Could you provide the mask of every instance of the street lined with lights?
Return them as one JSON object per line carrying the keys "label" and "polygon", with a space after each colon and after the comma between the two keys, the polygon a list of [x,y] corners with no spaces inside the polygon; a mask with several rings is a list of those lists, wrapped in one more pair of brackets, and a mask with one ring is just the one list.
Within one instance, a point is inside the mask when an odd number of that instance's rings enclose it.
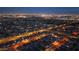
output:
{"label": "street lined with lights", "polygon": [[27,37],[41,32],[49,31],[49,30],[53,28],[51,26],[50,28],[38,30],[39,31],[28,32],[30,33],[24,33],[20,35],[10,37],[6,38],[4,38],[0,39],[0,44],[2,44],[6,43],[10,41],[14,41],[22,37],[26,37],[25,36]]}

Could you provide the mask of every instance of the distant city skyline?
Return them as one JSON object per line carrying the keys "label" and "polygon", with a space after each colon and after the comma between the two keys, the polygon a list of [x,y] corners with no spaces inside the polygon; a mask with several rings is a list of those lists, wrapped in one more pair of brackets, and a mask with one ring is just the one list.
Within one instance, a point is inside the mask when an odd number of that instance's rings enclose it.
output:
{"label": "distant city skyline", "polygon": [[61,14],[65,14],[63,13],[68,14],[79,14],[79,7],[0,7],[0,13],[48,13],[51,14],[53,13],[56,14],[54,13],[58,14],[56,13]]}

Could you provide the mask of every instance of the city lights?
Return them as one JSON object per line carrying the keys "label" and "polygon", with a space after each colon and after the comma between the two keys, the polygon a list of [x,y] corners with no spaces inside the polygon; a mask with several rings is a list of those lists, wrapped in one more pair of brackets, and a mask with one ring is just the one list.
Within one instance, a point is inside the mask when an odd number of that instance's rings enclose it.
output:
{"label": "city lights", "polygon": [[[53,15],[55,14],[18,14],[20,15],[16,14],[3,14],[1,15],[0,13],[0,19],[1,17],[0,24],[0,50],[3,51],[58,51],[62,50],[62,51],[66,50],[64,51],[69,50],[69,51],[72,50],[79,50],[78,44],[79,42],[78,37],[79,39],[79,15],[61,14],[56,15],[58,14]],[[74,44],[77,45],[77,48],[74,48]]]}

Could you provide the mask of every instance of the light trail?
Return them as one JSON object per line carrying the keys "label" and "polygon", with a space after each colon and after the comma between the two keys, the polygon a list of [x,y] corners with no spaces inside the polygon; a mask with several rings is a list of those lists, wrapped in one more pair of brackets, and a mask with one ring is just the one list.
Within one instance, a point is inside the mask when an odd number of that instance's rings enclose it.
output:
{"label": "light trail", "polygon": [[14,41],[22,37],[26,37],[36,34],[43,32],[47,32],[51,30],[53,28],[51,27],[50,27],[46,29],[41,29],[36,31],[30,32],[26,33],[28,32],[24,33],[20,34],[21,35],[12,36],[5,38],[0,39],[0,44],[4,44],[11,41]]}
{"label": "light trail", "polygon": [[69,41],[68,37],[66,36],[64,36],[64,38],[59,40],[59,41],[52,42],[50,47],[45,49],[45,51],[53,51],[60,47],[64,44]]}
{"label": "light trail", "polygon": [[33,41],[41,40],[43,38],[49,35],[47,34],[42,34],[37,36],[36,36],[32,38],[23,40],[19,43],[15,43],[17,44],[11,46],[10,48],[9,46],[9,50],[14,50],[15,51],[19,49],[16,49],[20,46],[24,46],[22,45],[30,43]]}

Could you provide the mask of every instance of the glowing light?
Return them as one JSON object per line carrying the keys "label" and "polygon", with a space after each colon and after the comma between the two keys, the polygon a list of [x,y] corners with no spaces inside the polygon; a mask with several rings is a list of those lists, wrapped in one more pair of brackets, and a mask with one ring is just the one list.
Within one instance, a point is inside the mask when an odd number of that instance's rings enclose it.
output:
{"label": "glowing light", "polygon": [[22,37],[26,37],[36,34],[40,32],[40,33],[45,31],[49,31],[53,28],[50,27],[46,29],[41,29],[36,31],[30,32],[26,33],[28,32],[24,33],[20,34],[21,35],[13,36],[9,37],[0,39],[0,44],[2,44],[12,41],[14,41]]}
{"label": "glowing light", "polygon": [[72,35],[77,36],[79,33],[77,32],[72,32]]}
{"label": "glowing light", "polygon": [[57,46],[61,45],[60,44],[59,42],[55,41],[56,42],[52,43],[52,45]]}
{"label": "glowing light", "polygon": [[58,36],[59,35],[52,34],[52,36],[57,38]]}

